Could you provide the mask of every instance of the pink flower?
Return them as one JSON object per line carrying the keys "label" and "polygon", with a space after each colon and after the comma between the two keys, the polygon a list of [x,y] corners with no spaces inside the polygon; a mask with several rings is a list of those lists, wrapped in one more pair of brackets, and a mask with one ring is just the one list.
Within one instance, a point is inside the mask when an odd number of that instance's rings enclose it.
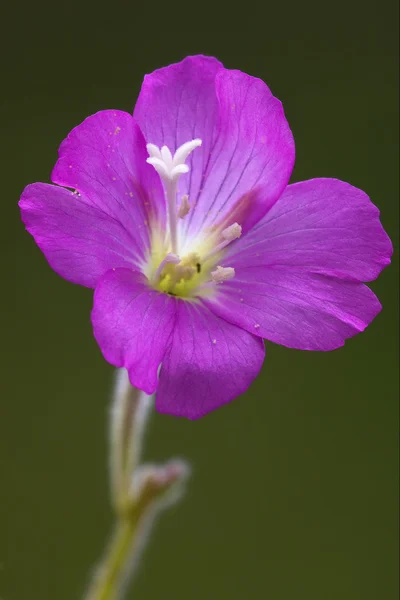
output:
{"label": "pink flower", "polygon": [[54,186],[40,183],[27,186],[20,201],[23,221],[55,271],[70,281],[95,289],[92,319],[95,336],[105,358],[116,367],[126,367],[132,384],[150,394],[155,392],[158,411],[195,419],[242,394],[261,370],[265,352],[263,338],[294,348],[325,351],[341,347],[346,339],[364,330],[381,309],[379,301],[363,282],[374,280],[389,262],[393,247],[379,220],[379,212],[364,192],[335,179],[315,179],[288,186],[294,162],[294,142],[281,105],[262,81],[238,71],[227,70],[215,59],[196,55],[146,76],[132,117],[127,113],[111,110],[99,112],[74,129],[60,147],[59,158],[51,176]]}

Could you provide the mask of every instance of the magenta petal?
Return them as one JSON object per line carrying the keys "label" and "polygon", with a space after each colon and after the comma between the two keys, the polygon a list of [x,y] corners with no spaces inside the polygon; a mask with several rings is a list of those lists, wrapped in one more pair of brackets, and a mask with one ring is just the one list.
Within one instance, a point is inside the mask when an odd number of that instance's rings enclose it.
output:
{"label": "magenta petal", "polygon": [[298,349],[328,351],[342,346],[345,340],[364,330],[367,326],[381,310],[381,306],[377,298],[368,287],[360,283],[341,280],[317,274],[303,272],[285,268],[249,267],[237,270],[235,279],[220,285],[219,294],[208,304],[216,314],[247,330],[279,344]]}
{"label": "magenta petal", "polygon": [[60,157],[52,173],[52,181],[57,184],[73,188],[84,194],[93,206],[103,211],[114,219],[123,224],[133,237],[136,253],[142,256],[149,243],[148,225],[151,220],[163,221],[165,214],[165,205],[164,194],[159,177],[152,166],[145,162],[148,156],[144,139],[139,127],[132,117],[127,113],[115,110],[105,110],[91,116],[78,126],[74,128],[62,144],[59,151]]}
{"label": "magenta petal", "polygon": [[288,182],[293,168],[295,155],[294,142],[291,132],[285,117],[281,102],[274,97],[264,82],[239,71],[223,70],[218,71],[216,78],[216,91],[219,103],[219,117],[217,134],[207,166],[204,170],[202,187],[190,226],[190,233],[197,233],[202,226],[209,227],[216,221],[224,220],[229,213],[238,211],[234,218],[242,225],[244,233],[257,222],[278,199]]}
{"label": "magenta petal", "polygon": [[236,268],[258,265],[268,267],[287,267],[360,281],[369,281],[375,279],[383,268],[390,263],[392,245],[379,220],[379,211],[364,192],[344,182],[332,179],[315,179],[288,186],[280,199],[257,225],[246,235],[232,245],[227,259],[230,265]]}
{"label": "magenta petal", "polygon": [[181,144],[196,138],[202,138],[202,146],[194,151],[186,162],[191,167],[191,173],[181,178],[179,187],[182,194],[191,192],[190,197],[194,201],[199,191],[202,170],[209,157],[214,139],[218,114],[218,105],[215,87],[216,73],[224,67],[217,59],[203,56],[186,57],[182,62],[157,70],[145,76],[134,112],[134,117],[139,124],[147,142],[161,147],[166,144],[173,153]]}
{"label": "magenta petal", "polygon": [[175,323],[176,301],[173,297],[155,291],[149,288],[143,275],[128,269],[116,269],[105,274],[96,287],[92,315],[92,321],[95,337],[106,360],[117,367],[124,367],[128,370],[131,384],[151,395],[156,390],[158,382],[157,371],[166,351],[171,342],[171,334]]}
{"label": "magenta petal", "polygon": [[190,168],[189,174],[181,177],[179,186],[181,195],[188,194],[192,208],[187,218],[180,224],[193,237],[203,226],[208,227],[217,222],[229,222],[229,216],[239,219],[244,231],[262,217],[268,209],[278,198],[287,184],[293,167],[294,157],[294,142],[280,103],[261,80],[237,71],[226,70],[216,59],[202,56],[187,57],[180,63],[156,71],[145,78],[134,114],[148,142],[161,146],[165,144],[174,152],[180,144],[195,138],[202,138],[203,144],[192,153],[187,162]]}
{"label": "magenta petal", "polygon": [[196,419],[226,403],[245,392],[259,372],[263,362],[265,351],[262,340],[219,318],[199,303],[179,300],[177,306],[177,317],[171,345],[167,351],[163,360],[156,400],[156,407],[159,412]]}
{"label": "magenta petal", "polygon": [[343,345],[345,340],[364,330],[381,309],[381,305],[371,290],[360,282],[375,278],[390,261],[392,245],[379,221],[379,211],[363,192],[343,182],[329,179],[317,179],[289,186],[277,203],[253,229],[231,245],[223,263],[236,269],[235,279],[220,286],[218,295],[208,303],[217,314],[237,325],[277,343],[295,348],[311,350],[331,350]]}
{"label": "magenta petal", "polygon": [[85,195],[78,195],[61,187],[39,183],[26,186],[19,203],[22,217],[27,229],[32,235],[53,269],[67,280],[89,287],[94,287],[98,279],[108,270],[114,267],[133,266],[136,262],[137,256],[133,250],[135,246],[131,233],[125,229],[123,224],[111,218],[102,210],[92,205]]}

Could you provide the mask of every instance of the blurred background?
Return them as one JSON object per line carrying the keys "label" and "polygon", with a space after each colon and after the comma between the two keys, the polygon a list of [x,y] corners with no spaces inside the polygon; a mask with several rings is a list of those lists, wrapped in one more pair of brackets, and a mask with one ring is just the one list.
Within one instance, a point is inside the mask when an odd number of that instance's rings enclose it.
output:
{"label": "blurred background", "polygon": [[[1,268],[0,491],[0,600],[73,600],[81,598],[91,568],[102,553],[111,525],[106,464],[106,429],[113,368],[104,361],[93,338],[89,318],[93,292],[65,282],[52,271],[20,221],[17,203],[25,184],[49,180],[59,144],[70,130],[90,114],[107,107],[132,111],[144,74],[194,53],[214,54],[228,66],[264,79],[283,103],[297,143],[297,162],[292,181],[322,176],[340,178],[365,190],[381,210],[383,224],[398,248],[398,4],[396,0],[371,1],[252,3],[242,5],[191,3],[174,5],[137,2],[93,3],[70,1],[2,4],[1,33]],[[155,461],[183,455],[194,465],[187,498],[158,522],[129,599],[218,600],[258,599],[279,600],[395,600],[398,596],[398,253],[392,264],[372,286],[383,304],[383,311],[365,333],[347,342],[345,348],[326,354],[300,352],[268,344],[264,370],[247,394],[196,423],[155,414],[147,436],[146,457]]]}

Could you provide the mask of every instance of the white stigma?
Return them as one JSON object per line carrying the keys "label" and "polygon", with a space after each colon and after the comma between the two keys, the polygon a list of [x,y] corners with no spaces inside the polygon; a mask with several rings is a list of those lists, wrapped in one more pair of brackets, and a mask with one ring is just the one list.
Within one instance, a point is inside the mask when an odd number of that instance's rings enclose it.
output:
{"label": "white stigma", "polygon": [[211,274],[213,282],[217,283],[222,283],[231,279],[234,278],[235,274],[235,269],[231,267],[227,267],[225,268],[221,266],[217,266],[216,270],[211,272]]}
{"label": "white stigma", "polygon": [[170,182],[177,180],[181,174],[189,172],[189,168],[185,163],[185,162],[191,152],[197,147],[201,146],[203,140],[199,139],[195,139],[185,143],[178,148],[173,157],[167,145],[160,148],[153,144],[149,143],[146,147],[150,157],[146,161],[153,166],[159,174],[164,183],[166,180]]}
{"label": "white stigma", "polygon": [[182,219],[188,214],[190,209],[190,205],[188,199],[188,195],[187,195],[182,196],[182,197],[180,206],[178,210],[178,216],[181,220]]}
{"label": "white stigma", "polygon": [[178,246],[177,217],[182,218],[186,215],[190,207],[187,198],[186,200],[187,206],[182,204],[177,212],[176,204],[177,184],[180,175],[189,172],[189,167],[184,163],[191,152],[202,144],[202,139],[194,139],[183,144],[178,148],[173,157],[167,145],[159,148],[155,145],[150,143],[146,145],[149,156],[146,161],[153,166],[159,175],[163,183],[168,203],[168,216],[170,233],[171,249],[173,254],[177,254]]}

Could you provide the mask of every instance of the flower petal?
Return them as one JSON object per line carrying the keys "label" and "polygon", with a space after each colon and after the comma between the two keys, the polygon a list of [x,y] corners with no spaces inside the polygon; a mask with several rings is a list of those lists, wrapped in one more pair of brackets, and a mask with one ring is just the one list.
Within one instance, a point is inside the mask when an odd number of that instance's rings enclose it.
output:
{"label": "flower petal", "polygon": [[216,314],[253,333],[276,343],[296,349],[328,351],[342,346],[345,340],[364,330],[381,310],[381,305],[371,290],[364,284],[286,268],[256,267],[244,267],[236,270],[236,278],[223,284],[214,298],[206,303]]}
{"label": "flower petal", "polygon": [[153,167],[146,163],[147,155],[145,141],[138,125],[128,113],[115,110],[105,110],[97,113],[89,117],[72,131],[60,147],[59,153],[60,157],[52,173],[52,181],[57,184],[73,188],[84,194],[90,203],[124,225],[130,231],[136,242],[136,252],[141,258],[149,244],[148,224],[152,221],[163,221],[165,217],[165,199],[160,180]]}
{"label": "flower petal", "polygon": [[228,263],[236,268],[249,265],[275,267],[284,266],[359,281],[369,281],[375,279],[384,267],[389,264],[392,251],[392,245],[379,220],[379,211],[364,192],[346,183],[333,179],[315,179],[288,186],[282,196],[261,221],[246,235],[230,246]]}
{"label": "flower petal", "polygon": [[145,78],[134,113],[147,141],[160,147],[166,145],[174,152],[180,145],[192,139],[199,138],[203,141],[201,148],[197,148],[188,159],[190,173],[181,177],[179,184],[180,195],[189,195],[189,201],[192,208],[189,214],[179,225],[193,238],[203,227],[207,228],[218,222],[227,225],[239,220],[245,231],[262,217],[271,205],[276,201],[288,182],[294,164],[294,142],[281,105],[262,81],[238,71],[227,70],[215,59],[202,56],[187,57],[182,62],[156,71]]}
{"label": "flower petal", "polygon": [[97,280],[108,270],[114,267],[131,267],[137,263],[137,248],[135,239],[122,223],[112,218],[101,209],[92,205],[86,196],[77,194],[61,187],[39,183],[26,186],[19,203],[23,221],[54,270],[67,280],[89,287],[95,287]]}
{"label": "flower petal", "polygon": [[177,300],[176,325],[173,334],[172,343],[166,353],[162,365],[156,399],[156,407],[159,412],[196,419],[226,403],[245,392],[259,372],[263,362],[265,351],[263,341],[219,318],[199,303]]}
{"label": "flower petal", "polygon": [[184,143],[198,138],[202,139],[202,146],[195,149],[187,159],[187,163],[191,168],[191,173],[180,178],[180,192],[184,194],[191,190],[191,199],[194,200],[200,186],[201,172],[210,154],[216,127],[216,121],[218,117],[218,104],[215,88],[215,75],[224,66],[215,58],[200,56],[186,57],[182,62],[155,71],[145,76],[134,112],[134,117],[139,124],[147,142],[155,145],[160,148],[165,145],[174,153]]}
{"label": "flower petal", "polygon": [[176,301],[173,297],[155,291],[149,288],[143,275],[129,269],[122,268],[110,271],[100,280],[95,290],[92,320],[95,337],[106,360],[117,367],[124,367],[128,370],[131,384],[149,394],[155,393],[158,383],[157,371],[165,353],[171,342],[171,334],[175,323]]}

